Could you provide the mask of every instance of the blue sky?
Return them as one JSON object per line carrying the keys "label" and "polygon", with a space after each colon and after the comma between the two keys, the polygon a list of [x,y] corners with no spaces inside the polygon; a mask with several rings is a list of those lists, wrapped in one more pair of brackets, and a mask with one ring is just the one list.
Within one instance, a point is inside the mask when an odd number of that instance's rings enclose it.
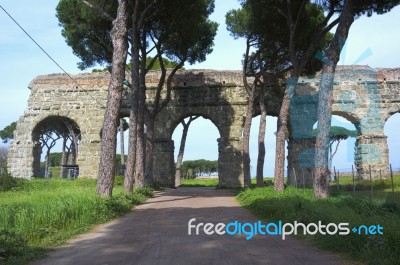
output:
{"label": "blue sky", "polygon": [[[61,72],[23,32],[0,9],[0,94],[0,129],[19,118],[26,107],[30,90],[26,87],[32,79],[38,75]],[[397,32],[397,27],[400,23],[400,7],[396,7],[391,13],[378,16],[374,14],[371,18],[363,17],[355,21],[350,32],[344,64],[353,64],[362,53],[369,48],[373,54],[359,64],[367,64],[373,67],[400,67],[400,36]],[[71,48],[67,46],[61,34],[61,29],[55,16],[55,8],[58,1],[52,0],[26,1],[0,0],[0,3],[33,37],[68,73],[79,73],[77,66],[78,58],[72,54]],[[225,14],[228,10],[240,7],[237,0],[216,0],[215,13],[210,18],[220,24],[213,53],[207,57],[207,61],[193,66],[185,65],[186,68],[229,70],[237,70],[241,68],[241,60],[244,49],[244,40],[234,40],[225,29],[224,18]],[[217,159],[217,146],[218,130],[207,120],[196,120],[190,129],[185,159],[192,159],[203,158],[212,160]],[[400,113],[394,116],[390,118],[385,127],[385,132],[389,137],[390,159],[394,167],[400,167],[400,144],[393,140],[400,127]],[[270,117],[267,122],[267,161],[265,169],[266,175],[272,175],[273,169],[276,123],[276,118]],[[346,168],[351,167],[354,142],[342,143],[336,163],[338,168]],[[255,117],[252,133],[252,161],[256,160],[256,132],[258,128],[257,119]],[[174,134],[174,141],[179,143],[181,129],[178,128]],[[345,121],[338,118],[340,123]],[[256,164],[252,164],[253,170]]]}

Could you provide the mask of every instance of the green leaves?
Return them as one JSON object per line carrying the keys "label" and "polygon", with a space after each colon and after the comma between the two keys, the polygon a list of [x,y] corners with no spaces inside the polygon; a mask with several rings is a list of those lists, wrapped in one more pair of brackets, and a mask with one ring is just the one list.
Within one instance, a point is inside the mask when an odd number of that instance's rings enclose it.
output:
{"label": "green leaves", "polygon": [[202,175],[210,175],[213,173],[217,173],[218,171],[218,161],[212,161],[201,159],[199,160],[188,160],[183,162],[182,165],[182,173],[185,179],[186,178],[195,178]]}
{"label": "green leaves", "polygon": [[[141,21],[143,25],[139,25],[141,34],[145,34],[146,43],[144,48],[148,50],[152,49],[154,40],[159,45],[160,51],[172,61],[187,61],[191,63],[204,61],[207,54],[212,52],[213,41],[218,27],[217,23],[209,21],[208,16],[214,11],[214,0],[171,0],[159,1],[156,5],[150,4],[142,0],[137,0],[141,2],[141,10],[150,9]],[[110,34],[112,27],[112,21],[104,15],[115,17],[118,5],[117,1],[94,0],[89,2],[97,8],[91,8],[77,0],[61,0],[56,9],[60,25],[63,29],[62,34],[73,51],[82,61],[78,64],[80,69],[86,69],[97,64],[109,66],[111,62],[113,49]],[[132,26],[131,20],[127,25]]]}
{"label": "green leaves", "polygon": [[[357,137],[358,133],[358,131],[354,130],[350,130],[340,126],[331,126],[330,133],[330,140],[331,142],[341,140],[345,140],[349,137]],[[313,129],[312,134],[312,135],[317,136],[317,129]]]}
{"label": "green leaves", "polygon": [[[95,10],[87,6],[80,1],[76,0],[61,0],[56,9],[57,13],[56,15],[63,29],[62,34],[65,38],[67,43],[72,49],[74,54],[82,60],[77,66],[82,70],[93,66],[97,64],[104,65],[108,65],[111,63],[112,55],[112,46],[110,33],[112,26],[112,22],[104,17]],[[115,16],[118,4],[118,1],[111,1],[95,0],[90,2],[103,8],[104,12]]]}
{"label": "green leaves", "polygon": [[7,126],[2,130],[0,132],[0,137],[3,141],[3,143],[7,143],[9,140],[13,139],[13,133],[16,128],[17,123],[16,122],[12,122],[11,124]]}

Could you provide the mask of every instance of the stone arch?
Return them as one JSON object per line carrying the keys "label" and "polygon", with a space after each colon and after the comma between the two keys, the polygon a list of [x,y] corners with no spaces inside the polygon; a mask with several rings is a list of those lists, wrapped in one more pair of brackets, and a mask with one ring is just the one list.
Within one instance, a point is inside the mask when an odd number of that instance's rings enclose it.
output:
{"label": "stone arch", "polygon": [[[174,139],[174,150],[177,151],[181,148],[182,130],[183,126],[178,129],[182,121],[190,117],[198,117],[197,119],[192,121],[188,131],[188,134],[186,140],[184,154],[185,152],[184,159],[186,161],[188,152],[190,151],[189,146],[193,147],[188,140],[194,134],[197,132],[202,132],[196,134],[196,141],[195,146],[196,154],[202,155],[201,157],[197,157],[196,159],[218,160],[219,153],[218,152],[218,139],[220,139],[220,132],[214,121],[208,118],[201,115],[194,114],[184,117],[176,124],[170,139]],[[198,130],[196,132],[196,126],[202,123],[203,125],[207,124],[206,133]],[[202,148],[207,144],[207,156],[204,155],[205,150]],[[177,162],[177,152],[174,156],[175,165]],[[179,135],[179,138],[173,137],[174,133],[175,134]],[[176,185],[179,185],[180,181],[176,180]],[[212,159],[210,157],[210,150],[212,154]],[[214,155],[217,154],[216,159],[215,159]]]}
{"label": "stone arch", "polygon": [[[352,165],[355,164],[357,155],[358,145],[357,138],[361,133],[361,129],[359,126],[359,122],[353,115],[349,115],[349,114],[350,113],[337,111],[332,113],[332,124],[334,121],[335,116],[336,116],[344,119],[351,124],[355,128],[346,128],[346,123],[340,124],[333,124],[330,126],[338,126],[343,127],[350,130],[355,130],[357,131],[357,135],[354,139],[355,141],[353,147],[347,150],[346,158],[352,151],[353,156]],[[333,171],[335,166],[337,170],[342,170],[342,168],[338,168],[333,162],[335,161],[330,161],[332,162],[331,169],[332,170],[331,175],[333,178],[334,173]],[[350,171],[351,171],[351,167],[349,164],[349,166],[345,168]],[[337,158],[341,155],[340,154],[336,154],[335,158]],[[344,145],[344,143],[343,142],[341,145],[342,149]]]}
{"label": "stone arch", "polygon": [[354,125],[357,131],[361,132],[360,124],[360,120],[358,116],[354,113],[345,112],[341,111],[332,111],[332,116],[339,116],[345,119]]}
{"label": "stone arch", "polygon": [[242,159],[242,141],[243,113],[245,113],[246,106],[237,106],[234,110],[230,104],[221,104],[212,106],[195,106],[175,108],[165,108],[157,117],[154,128],[153,148],[154,162],[153,166],[154,178],[157,182],[167,185],[173,186],[175,182],[174,178],[175,172],[174,143],[172,139],[172,134],[179,123],[185,118],[191,115],[196,115],[201,116],[209,120],[215,125],[219,132],[220,136],[217,140],[218,144],[218,161],[219,183],[219,187],[234,187],[243,186]]}
{"label": "stone arch", "polygon": [[[63,143],[62,149],[64,149],[69,138],[70,142],[70,158],[68,162],[64,155],[61,162],[61,175],[59,176],[65,177],[67,173],[66,169],[69,168],[65,165],[69,164],[75,168],[77,166],[78,147],[81,140],[81,129],[76,121],[66,116],[48,115],[37,122],[32,129],[31,133],[31,137],[33,145],[33,152],[32,171],[34,176],[39,176],[39,168],[41,155],[45,148],[44,143],[44,137],[41,137],[45,134],[51,137],[55,134]],[[74,170],[73,175],[76,177],[79,172]]]}
{"label": "stone arch", "polygon": [[217,123],[213,119],[212,117],[203,114],[197,113],[191,113],[189,114],[185,113],[184,115],[180,115],[179,118],[178,118],[172,122],[170,129],[173,129],[168,133],[170,138],[172,138],[172,135],[173,133],[181,122],[183,120],[191,116],[199,116],[205,119],[210,121],[217,129],[221,137],[221,131]]}

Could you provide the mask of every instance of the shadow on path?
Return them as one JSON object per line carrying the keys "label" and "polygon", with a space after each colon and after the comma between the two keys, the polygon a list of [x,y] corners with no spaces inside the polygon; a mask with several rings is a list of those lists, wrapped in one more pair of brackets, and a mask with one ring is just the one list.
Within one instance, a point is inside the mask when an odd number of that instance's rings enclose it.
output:
{"label": "shadow on path", "polygon": [[196,222],[227,223],[237,220],[241,222],[253,222],[258,221],[244,209],[239,206],[233,196],[233,192],[226,190],[217,190],[210,188],[180,188],[161,191],[156,193],[156,197],[139,206],[123,217],[106,224],[98,226],[91,232],[70,241],[67,245],[50,252],[48,258],[32,263],[32,265],[123,265],[127,264],[150,265],[205,265],[216,264],[237,265],[241,264],[306,265],[316,264],[325,265],[337,265],[343,263],[336,256],[315,249],[305,242],[289,238],[283,241],[280,237],[264,236],[258,236],[246,241],[245,236],[213,235],[188,235],[188,221],[192,218],[196,218]]}

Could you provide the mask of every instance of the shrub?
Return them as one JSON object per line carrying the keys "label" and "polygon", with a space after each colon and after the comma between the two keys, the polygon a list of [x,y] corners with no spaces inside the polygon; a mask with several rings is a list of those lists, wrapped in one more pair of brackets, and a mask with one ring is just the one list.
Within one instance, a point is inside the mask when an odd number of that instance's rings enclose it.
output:
{"label": "shrub", "polygon": [[5,174],[0,175],[0,192],[8,191],[12,189],[13,188],[18,186],[18,182],[17,179],[13,178],[8,172],[3,173]]}
{"label": "shrub", "polygon": [[14,256],[19,256],[23,254],[27,247],[27,241],[21,236],[15,233],[7,231],[8,230],[0,230],[0,262],[2,259],[7,260],[9,257]]}

